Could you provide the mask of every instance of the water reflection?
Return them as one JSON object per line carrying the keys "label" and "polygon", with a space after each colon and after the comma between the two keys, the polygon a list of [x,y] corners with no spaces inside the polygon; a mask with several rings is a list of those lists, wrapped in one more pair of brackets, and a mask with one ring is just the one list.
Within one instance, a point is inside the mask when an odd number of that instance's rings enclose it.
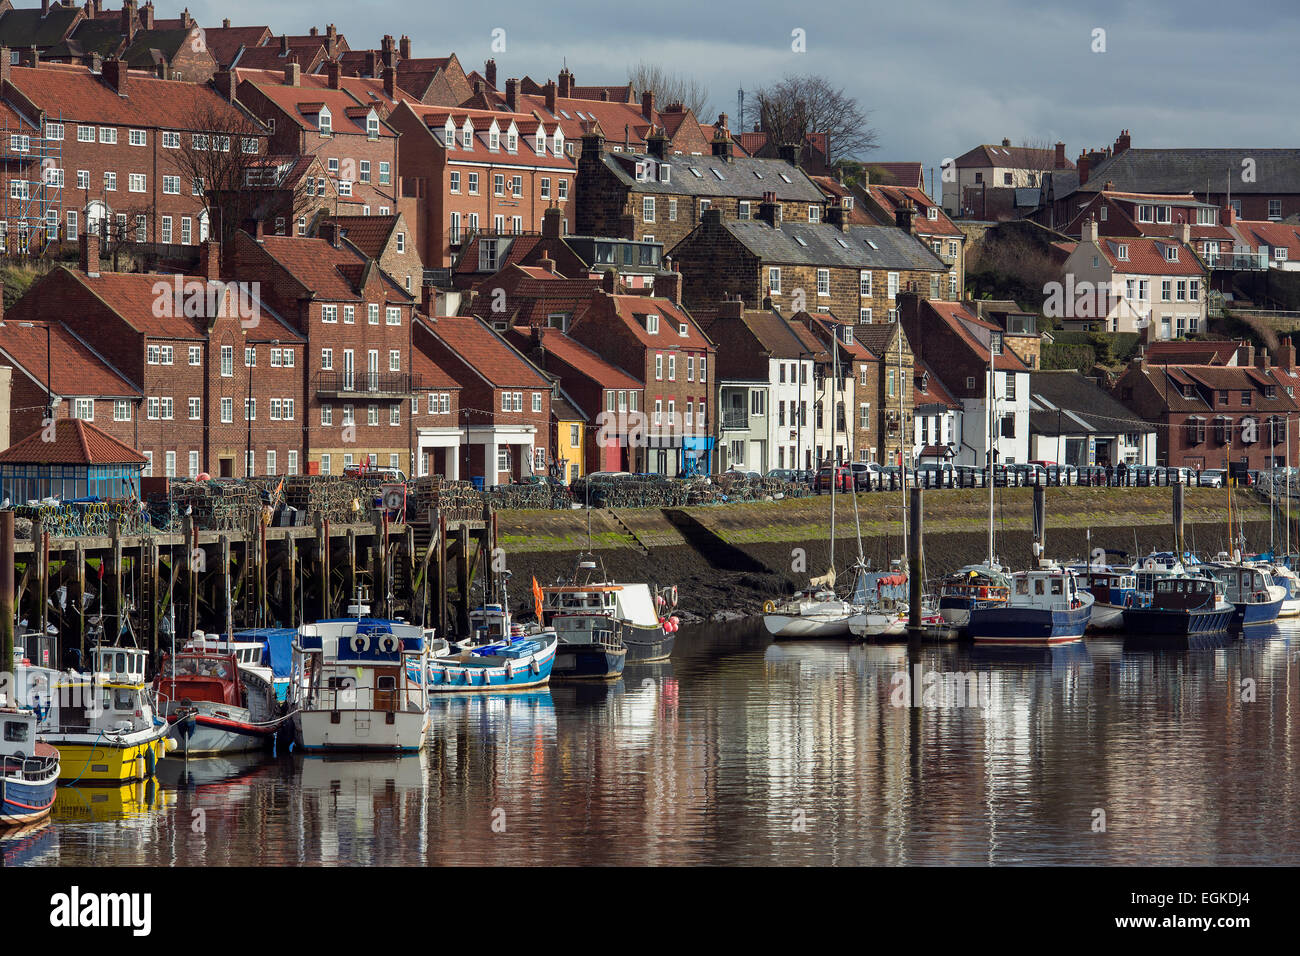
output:
{"label": "water reflection", "polygon": [[89,788],[62,790],[44,844],[13,855],[22,863],[244,865],[425,864],[723,864],[1296,863],[1300,858],[1296,755],[1300,660],[1294,623],[1254,630],[1243,639],[1199,639],[1171,648],[1121,634],[1045,650],[974,648],[960,644],[773,643],[753,623],[683,631],[672,662],[630,666],[618,682],[558,684],[538,692],[438,698],[426,753],[385,759],[337,759],[292,755],[162,763],[158,785],[97,794]]}

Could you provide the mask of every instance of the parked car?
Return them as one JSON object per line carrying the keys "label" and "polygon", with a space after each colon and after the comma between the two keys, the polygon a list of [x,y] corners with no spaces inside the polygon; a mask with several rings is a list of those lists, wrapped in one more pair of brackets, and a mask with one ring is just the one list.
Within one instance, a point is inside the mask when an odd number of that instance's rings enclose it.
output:
{"label": "parked car", "polygon": [[917,479],[922,487],[937,487],[956,482],[956,468],[949,462],[923,462],[916,470]]}
{"label": "parked car", "polygon": [[1020,485],[1048,484],[1046,467],[1032,463],[1016,463],[1008,466],[1013,483]]}
{"label": "parked car", "polygon": [[1045,466],[1048,481],[1052,484],[1067,485],[1074,485],[1079,483],[1079,471],[1076,466],[1068,465],[1049,464]]}
{"label": "parked car", "polygon": [[854,487],[860,490],[869,490],[879,486],[879,476],[882,470],[879,464],[872,462],[850,462],[849,466],[853,473]]}
{"label": "parked car", "polygon": [[1162,483],[1171,485],[1176,484],[1183,484],[1192,485],[1196,484],[1196,478],[1195,473],[1192,469],[1185,467],[1169,467],[1164,469],[1158,469],[1158,471],[1163,471],[1162,479]]}
{"label": "parked car", "polygon": [[792,469],[777,468],[769,470],[766,476],[767,478],[790,482],[795,481],[798,472]]}
{"label": "parked car", "polygon": [[1199,479],[1199,485],[1202,487],[1210,487],[1219,488],[1223,487],[1226,476],[1226,472],[1222,469],[1207,469],[1200,472]]}
{"label": "parked car", "polygon": [[1136,486],[1149,486],[1156,483],[1156,474],[1158,470],[1156,467],[1147,465],[1135,465],[1128,468],[1128,473],[1131,477],[1127,478],[1127,483]]}
{"label": "parked car", "polygon": [[954,470],[957,483],[962,487],[986,487],[987,477],[985,469],[971,465],[957,465]]}
{"label": "parked car", "polygon": [[[881,467],[881,479],[885,488],[898,488],[903,478],[899,466],[891,465]],[[907,468],[905,478],[909,486],[915,485],[916,479],[916,473],[912,468]]]}
{"label": "parked car", "polygon": [[852,470],[846,462],[837,466],[826,465],[820,468],[817,473],[815,486],[818,491],[831,491],[833,481],[835,490],[848,492],[851,488],[854,480]]}

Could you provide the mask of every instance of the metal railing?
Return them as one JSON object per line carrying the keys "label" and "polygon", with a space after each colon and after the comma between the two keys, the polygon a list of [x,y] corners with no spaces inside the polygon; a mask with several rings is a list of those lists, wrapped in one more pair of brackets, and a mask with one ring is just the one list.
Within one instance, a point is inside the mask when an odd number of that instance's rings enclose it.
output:
{"label": "metal railing", "polygon": [[425,389],[419,377],[406,373],[384,373],[323,371],[316,374],[315,389],[318,396],[342,396],[346,395],[397,396],[404,397]]}

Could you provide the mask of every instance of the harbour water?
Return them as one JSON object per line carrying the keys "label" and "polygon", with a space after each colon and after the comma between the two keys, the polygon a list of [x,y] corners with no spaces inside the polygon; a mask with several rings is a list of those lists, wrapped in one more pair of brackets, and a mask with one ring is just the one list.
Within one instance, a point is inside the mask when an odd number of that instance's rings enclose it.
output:
{"label": "harbour water", "polygon": [[[628,667],[622,680],[608,685],[556,684],[539,692],[436,700],[427,752],[393,759],[334,759],[290,754],[163,762],[157,782],[116,791],[63,787],[49,825],[3,844],[6,864],[113,866],[552,864],[1296,864],[1300,857],[1300,627],[1291,621],[1181,649],[1149,647],[1133,636],[1094,637],[1063,648],[986,653],[967,645],[869,646],[840,643],[771,643],[758,622],[683,630],[670,663]],[[923,706],[908,705],[914,688]]]}

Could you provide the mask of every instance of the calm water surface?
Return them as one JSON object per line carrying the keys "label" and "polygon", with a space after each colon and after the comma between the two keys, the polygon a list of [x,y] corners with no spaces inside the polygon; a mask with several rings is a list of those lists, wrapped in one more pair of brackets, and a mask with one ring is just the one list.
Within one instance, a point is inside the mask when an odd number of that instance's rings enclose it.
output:
{"label": "calm water surface", "polygon": [[[429,749],[418,756],[365,761],[293,755],[163,762],[158,783],[115,790],[63,788],[50,825],[4,845],[5,863],[54,865],[685,864],[1296,864],[1300,858],[1300,629],[1286,622],[1248,636],[1180,649],[1153,649],[1130,637],[1092,638],[1071,649],[988,653],[963,645],[927,645],[910,658],[906,646],[770,642],[759,623],[683,631],[672,662],[630,668],[611,686],[557,685],[538,693],[437,700]],[[974,673],[988,706],[899,706],[898,674],[919,664],[925,672]]]}

